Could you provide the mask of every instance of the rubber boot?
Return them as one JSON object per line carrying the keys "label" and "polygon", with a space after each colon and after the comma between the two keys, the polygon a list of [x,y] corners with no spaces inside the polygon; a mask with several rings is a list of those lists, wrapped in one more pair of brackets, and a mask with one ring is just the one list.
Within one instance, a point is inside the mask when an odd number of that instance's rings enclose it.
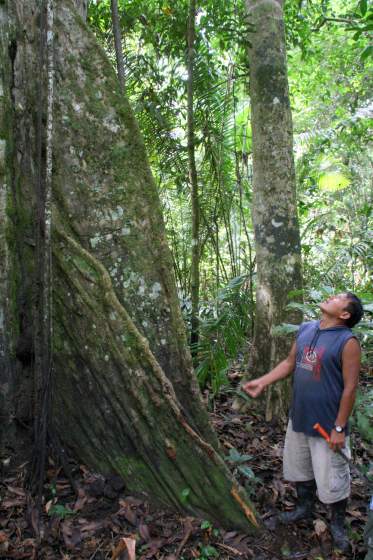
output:
{"label": "rubber boot", "polygon": [[346,509],[347,505],[347,499],[343,500],[330,504],[331,510],[331,521],[330,528],[335,548],[339,549],[342,552],[349,552],[350,546],[345,526]]}
{"label": "rubber boot", "polygon": [[280,522],[285,525],[305,519],[309,519],[312,518],[316,494],[316,484],[314,479],[310,481],[300,482],[296,482],[297,496],[297,503],[296,507],[293,511],[281,513],[278,517]]}

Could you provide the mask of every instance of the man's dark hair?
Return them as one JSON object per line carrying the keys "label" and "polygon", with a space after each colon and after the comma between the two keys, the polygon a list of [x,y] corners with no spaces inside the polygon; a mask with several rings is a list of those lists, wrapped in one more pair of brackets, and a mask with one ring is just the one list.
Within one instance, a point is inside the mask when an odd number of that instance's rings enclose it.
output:
{"label": "man's dark hair", "polygon": [[350,328],[354,327],[361,319],[363,316],[364,312],[361,300],[352,292],[347,292],[346,295],[349,301],[346,307],[345,306],[345,311],[350,312],[350,317],[345,321],[346,325]]}

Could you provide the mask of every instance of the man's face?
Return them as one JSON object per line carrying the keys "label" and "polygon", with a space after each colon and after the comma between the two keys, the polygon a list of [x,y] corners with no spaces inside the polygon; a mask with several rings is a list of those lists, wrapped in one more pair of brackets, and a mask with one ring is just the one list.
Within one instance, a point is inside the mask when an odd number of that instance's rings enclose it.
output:
{"label": "man's face", "polygon": [[349,318],[350,314],[346,309],[349,302],[349,297],[344,293],[331,296],[326,300],[319,305],[321,311],[324,312],[333,317],[338,318],[345,320]]}

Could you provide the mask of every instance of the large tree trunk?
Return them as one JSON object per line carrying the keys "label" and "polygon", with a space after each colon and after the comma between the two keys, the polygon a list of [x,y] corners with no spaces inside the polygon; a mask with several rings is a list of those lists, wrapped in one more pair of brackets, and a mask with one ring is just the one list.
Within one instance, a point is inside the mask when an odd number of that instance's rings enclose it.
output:
{"label": "large tree trunk", "polygon": [[[172,274],[172,263],[166,241],[159,201],[139,131],[127,101],[120,92],[111,65],[69,0],[55,2],[54,25],[54,118],[52,196],[53,306],[53,425],[49,425],[81,460],[103,473],[116,472],[122,476],[130,492],[142,493],[152,501],[203,516],[224,525],[251,529],[256,522],[246,497],[233,481],[218,451],[217,440],[210,426],[193,372]],[[38,197],[37,135],[42,139],[41,164],[46,166],[46,92],[38,92],[36,76],[40,74],[40,12],[37,1],[10,0],[1,4],[2,58],[5,62],[2,75],[5,116],[2,120],[0,147],[5,155],[1,160],[0,233],[2,266],[8,258],[6,277],[1,265],[0,304],[5,315],[5,328],[0,331],[2,347],[0,382],[7,385],[10,399],[18,389],[30,403],[34,363],[37,334],[34,330],[36,284],[41,280],[35,263]],[[24,424],[30,420],[32,413],[25,405],[14,414]],[[34,392],[35,414],[40,414],[41,398]]]}
{"label": "large tree trunk", "polygon": [[[301,288],[301,256],[299,227],[297,217],[295,173],[294,169],[292,121],[288,87],[285,38],[282,0],[246,0],[247,12],[256,29],[251,38],[252,46],[249,50],[251,114],[253,145],[253,218],[257,265],[256,315],[253,355],[251,362],[251,370],[257,376],[265,373],[286,355],[290,345],[281,337],[274,337],[273,328],[285,321],[292,322],[286,307],[291,291]],[[267,403],[267,418],[276,410],[283,412],[286,405],[286,389],[284,385],[277,385],[272,392],[274,403],[270,397]]]}
{"label": "large tree trunk", "polygon": [[111,0],[111,8],[112,24],[114,41],[116,56],[117,70],[118,78],[120,86],[121,91],[123,92],[125,87],[125,80],[124,63],[122,45],[122,41],[120,23],[119,11],[118,4],[118,0]]}

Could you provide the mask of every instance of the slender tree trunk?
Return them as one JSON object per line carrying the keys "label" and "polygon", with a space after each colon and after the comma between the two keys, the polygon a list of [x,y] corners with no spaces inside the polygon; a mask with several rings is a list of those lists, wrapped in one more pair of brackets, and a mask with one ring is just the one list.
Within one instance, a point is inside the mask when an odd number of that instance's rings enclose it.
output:
{"label": "slender tree trunk", "polygon": [[1,460],[8,460],[7,447],[15,436],[14,426],[11,420],[13,411],[11,404],[13,393],[15,372],[12,376],[12,370],[15,371],[15,362],[13,358],[13,348],[10,347],[11,341],[10,333],[7,327],[9,323],[8,286],[9,256],[9,249],[7,237],[10,219],[7,209],[8,201],[10,195],[9,174],[7,170],[8,156],[7,144],[8,128],[12,126],[9,116],[9,109],[10,99],[5,93],[10,86],[9,79],[12,74],[12,65],[14,57],[14,43],[12,47],[9,38],[9,32],[7,22],[7,11],[4,5],[0,3],[0,21],[5,23],[0,28],[0,53],[8,53],[1,58],[2,62],[0,73],[0,264],[0,370],[1,374],[0,407],[0,444]]}
{"label": "slender tree trunk", "polygon": [[[120,92],[110,63],[69,0],[55,2],[54,24],[53,169],[48,148],[49,136],[43,136],[42,159],[51,173],[51,232],[53,295],[53,380],[52,423],[48,425],[78,459],[104,474],[115,472],[123,477],[128,492],[138,493],[151,501],[207,518],[217,523],[250,531],[257,523],[246,493],[236,485],[219,453],[217,439],[209,423],[193,371],[178,301],[157,191],[134,116],[124,95]],[[40,4],[36,1],[10,0],[0,4],[0,19],[3,97],[6,119],[2,118],[0,144],[6,157],[1,158],[0,210],[7,221],[6,237],[0,221],[0,255],[8,265],[6,277],[1,271],[0,305],[5,309],[5,322],[0,334],[7,333],[1,365],[0,384],[8,383],[11,403],[5,411],[8,425],[11,417],[32,425],[34,411],[25,407],[32,399],[32,381],[35,376],[35,289],[40,275],[35,264],[38,223],[38,150],[39,94],[35,80],[39,67]]]}
{"label": "slender tree trunk", "polygon": [[187,69],[188,69],[187,96],[188,113],[187,117],[188,131],[188,148],[189,170],[189,178],[191,189],[192,213],[192,251],[191,274],[191,295],[192,307],[191,330],[191,342],[192,346],[198,343],[199,335],[199,302],[200,280],[200,241],[199,237],[200,221],[200,214],[198,184],[195,156],[194,104],[194,69],[195,47],[195,30],[196,4],[195,0],[190,0],[189,5],[188,28],[188,37],[187,35],[188,46]]}
{"label": "slender tree trunk", "polygon": [[[246,0],[247,12],[256,29],[251,39],[252,46],[249,50],[250,66],[250,88],[253,147],[253,218],[257,266],[256,314],[254,348],[251,363],[252,374],[257,376],[266,372],[287,354],[290,345],[282,337],[274,337],[273,328],[285,321],[291,322],[292,318],[286,308],[291,290],[301,289],[301,258],[299,228],[297,216],[295,173],[294,169],[292,120],[290,107],[287,74],[286,51],[282,0]],[[277,384],[270,393],[270,400],[267,404],[267,418],[277,411],[283,413],[287,405],[286,387]]]}
{"label": "slender tree trunk", "polygon": [[118,7],[118,0],[111,0],[111,10],[112,20],[113,32],[115,47],[117,67],[118,78],[120,86],[121,91],[124,92],[125,84],[124,64],[122,47],[122,43],[120,23]]}

